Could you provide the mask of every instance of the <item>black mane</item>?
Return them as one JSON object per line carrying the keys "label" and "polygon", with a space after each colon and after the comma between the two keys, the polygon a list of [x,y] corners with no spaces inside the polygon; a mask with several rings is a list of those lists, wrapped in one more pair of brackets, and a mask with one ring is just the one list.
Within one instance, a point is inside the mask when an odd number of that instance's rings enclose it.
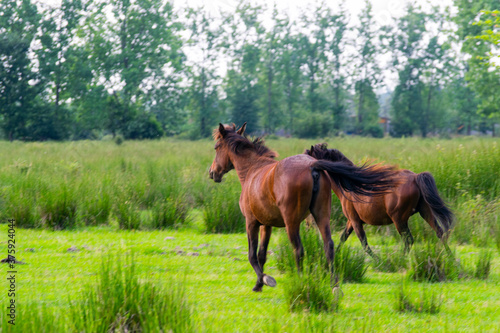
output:
{"label": "black mane", "polygon": [[334,162],[342,161],[347,163],[351,165],[355,164],[346,157],[346,156],[336,149],[327,149],[327,143],[321,143],[311,146],[311,150],[307,149],[304,153],[313,157],[319,160],[328,160]]}

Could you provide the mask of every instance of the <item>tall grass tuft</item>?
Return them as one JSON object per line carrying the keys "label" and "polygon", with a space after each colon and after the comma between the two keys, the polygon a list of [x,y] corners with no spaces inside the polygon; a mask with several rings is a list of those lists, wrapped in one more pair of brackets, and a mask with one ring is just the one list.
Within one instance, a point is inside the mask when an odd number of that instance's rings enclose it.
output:
{"label": "tall grass tuft", "polygon": [[125,201],[123,202],[118,202],[115,208],[114,213],[118,223],[120,229],[129,230],[136,230],[140,229],[141,225],[141,215],[136,206],[129,201]]}
{"label": "tall grass tuft", "polygon": [[336,294],[332,293],[331,279],[331,275],[327,267],[326,259],[323,248],[323,243],[320,239],[319,234],[316,228],[308,228],[303,225],[301,227],[301,238],[304,249],[304,258],[302,264],[302,269],[300,273],[297,270],[295,259],[293,252],[292,246],[288,240],[286,233],[281,233],[279,243],[277,250],[277,267],[288,275],[288,280],[285,285],[285,295],[290,311],[295,312],[301,311],[316,312],[329,312],[338,310],[340,299]]}
{"label": "tall grass tuft", "polygon": [[393,273],[406,269],[408,265],[408,256],[404,253],[404,249],[402,246],[398,246],[395,248],[385,245],[383,246],[379,255],[379,261],[377,262],[374,261],[373,268],[374,270],[382,272]]}
{"label": "tall grass tuft", "polygon": [[41,226],[40,217],[35,205],[36,201],[34,196],[30,193],[26,191],[21,191],[20,193],[12,194],[7,198],[6,203],[2,205],[2,220],[4,221],[8,219],[15,219],[17,227],[28,228],[37,228]]}
{"label": "tall grass tuft", "polygon": [[434,242],[431,241],[424,244],[415,244],[410,251],[410,255],[408,272],[408,276],[415,281],[439,282],[449,280],[457,280],[463,276],[463,271],[459,264],[453,257],[449,256],[443,248],[438,248],[438,245]]}
{"label": "tall grass tuft", "polygon": [[[304,250],[304,257],[308,258],[307,262],[304,260],[303,267],[304,270],[316,268],[316,263],[322,263],[326,273],[327,272],[326,259],[323,247],[323,243],[317,230],[316,227],[308,227],[302,224],[300,230],[301,239]],[[276,250],[277,268],[283,273],[291,273],[296,271],[296,264],[295,257],[292,246],[286,233],[287,232],[280,232],[278,245]]]}
{"label": "tall grass tuft", "polygon": [[149,279],[140,279],[136,271],[136,266],[133,256],[128,255],[123,264],[120,258],[110,257],[103,259],[97,279],[97,285],[89,284],[83,289],[81,302],[71,301],[69,311],[70,322],[73,326],[71,331],[84,332],[190,332],[194,330],[191,318],[192,310],[186,298],[183,286],[175,283],[169,283],[167,290],[157,282]]}
{"label": "tall grass tuft", "polygon": [[336,252],[335,257],[335,272],[339,277],[341,281],[346,282],[353,282],[358,283],[362,282],[367,270],[368,266],[365,259],[365,253],[362,249],[350,247],[351,246],[343,245],[340,250]]}
{"label": "tall grass tuft", "polygon": [[237,192],[233,190],[221,189],[212,191],[212,196],[208,197],[204,204],[204,211],[203,216],[206,229],[206,232],[211,233],[230,233],[245,232],[245,220],[241,212],[239,205],[239,196]]}
{"label": "tall grass tuft", "polygon": [[477,195],[472,198],[458,200],[456,212],[457,211],[458,222],[450,236],[459,243],[473,244],[478,247],[487,247],[493,242],[497,242],[499,238],[500,204],[500,200],[488,201],[483,195]]}
{"label": "tall grass tuft", "polygon": [[63,332],[68,331],[66,318],[58,311],[54,311],[54,308],[49,308],[43,303],[26,303],[17,307],[16,310],[15,325],[9,324],[11,317],[6,316],[7,311],[1,311],[0,316],[1,323],[0,324],[0,332],[42,332],[46,333],[53,332]]}
{"label": "tall grass tuft", "polygon": [[488,279],[490,272],[491,268],[492,254],[491,250],[483,249],[480,252],[476,262],[474,274],[475,279],[481,279],[485,280]]}
{"label": "tall grass tuft", "polygon": [[420,295],[416,297],[411,293],[409,291],[404,281],[397,286],[395,294],[394,307],[396,311],[401,312],[411,312],[435,314],[440,312],[443,301],[442,294],[437,294],[434,292],[429,292],[428,288],[429,288],[426,284],[422,284],[422,289]]}
{"label": "tall grass tuft", "polygon": [[91,195],[89,193],[88,198],[83,199],[83,202],[79,210],[80,219],[84,225],[103,225],[108,223],[108,220],[112,210],[112,206],[110,194],[108,188],[102,188],[98,193]]}
{"label": "tall grass tuft", "polygon": [[49,229],[60,230],[74,227],[76,225],[77,211],[77,207],[78,207],[76,195],[65,185],[61,185],[60,187],[48,190],[43,193],[40,198],[40,204],[39,206],[42,225]]}
{"label": "tall grass tuft", "polygon": [[186,219],[188,213],[188,209],[186,205],[179,199],[168,198],[163,202],[161,202],[153,206],[152,212],[152,216],[151,227],[155,229],[162,229],[176,227],[181,225]]}
{"label": "tall grass tuft", "polygon": [[300,273],[294,272],[289,274],[289,278],[285,285],[285,297],[289,307],[290,311],[295,312],[306,311],[315,313],[336,311],[339,307],[340,303],[340,299],[332,291],[330,281],[330,275],[325,270],[322,263],[316,263],[312,266],[309,258],[305,258],[304,263],[307,267]]}

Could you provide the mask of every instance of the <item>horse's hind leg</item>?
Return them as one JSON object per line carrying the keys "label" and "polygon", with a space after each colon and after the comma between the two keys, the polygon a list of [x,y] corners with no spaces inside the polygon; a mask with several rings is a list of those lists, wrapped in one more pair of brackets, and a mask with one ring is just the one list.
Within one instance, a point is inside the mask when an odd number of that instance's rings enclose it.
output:
{"label": "horse's hind leg", "polygon": [[339,251],[341,247],[347,240],[350,235],[354,229],[352,225],[349,220],[348,220],[345,228],[340,238],[339,244],[338,245],[336,251]]}
{"label": "horse's hind leg", "polygon": [[300,224],[294,224],[290,225],[285,221],[287,233],[288,236],[293,248],[297,267],[298,271],[301,272],[302,268],[302,261],[304,254],[304,250],[300,237],[300,227],[299,229]]}
{"label": "horse's hind leg", "polygon": [[348,222],[349,223],[353,226],[354,230],[362,245],[364,249],[371,257],[377,261],[379,261],[379,257],[372,251],[368,244],[366,235],[363,227],[363,223],[361,220],[357,219],[353,219]]}
{"label": "horse's hind leg", "polygon": [[[414,240],[410,230],[408,226],[408,221],[409,217],[405,218],[397,218],[391,217],[395,225],[398,232],[401,236],[402,237],[405,244],[405,253],[408,253],[410,249],[414,242]],[[400,221],[404,221],[405,222],[400,222]]]}
{"label": "horse's hind leg", "polygon": [[448,234],[445,234],[436,222],[434,215],[433,215],[431,210],[427,204],[420,204],[418,208],[418,210],[423,219],[427,222],[436,233],[437,237],[441,240],[448,254],[448,255],[453,256],[453,254],[447,243],[447,240]]}
{"label": "horse's hind leg", "polygon": [[331,232],[329,223],[330,221],[329,216],[324,215],[326,216],[320,217],[315,216],[315,220],[317,221],[317,225],[322,237],[324,244],[324,249],[328,264],[330,269],[333,271],[334,249],[334,243],[331,236]]}

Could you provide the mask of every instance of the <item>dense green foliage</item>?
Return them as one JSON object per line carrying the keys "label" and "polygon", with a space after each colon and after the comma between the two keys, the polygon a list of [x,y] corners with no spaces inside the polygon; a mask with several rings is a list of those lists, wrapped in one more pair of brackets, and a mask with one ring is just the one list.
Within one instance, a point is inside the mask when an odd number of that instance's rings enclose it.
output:
{"label": "dense green foliage", "polygon": [[[244,227],[238,204],[240,185],[234,172],[228,173],[222,186],[208,180],[208,168],[213,158],[213,143],[209,141],[183,141],[171,139],[166,140],[143,142],[126,141],[118,146],[112,141],[84,141],[69,143],[0,143],[0,181],[2,185],[0,203],[2,218],[15,218],[20,226],[60,229],[86,225],[115,224],[125,229],[145,229],[181,226],[186,224],[194,208],[204,218],[208,232],[226,232],[243,231]],[[375,140],[361,139],[330,139],[330,146],[339,149],[357,164],[371,158],[392,163],[417,172],[429,171],[434,175],[439,191],[457,207],[458,220],[471,218],[476,221],[476,217],[467,215],[469,211],[483,211],[479,219],[469,226],[458,224],[454,233],[457,241],[483,243],[488,237],[484,230],[498,229],[494,213],[500,206],[495,200],[500,194],[500,148],[496,141],[468,138],[459,140],[421,141],[410,139],[401,140],[393,139]],[[282,158],[299,153],[316,142],[310,140],[282,139],[268,141],[268,147],[276,149]],[[335,201],[333,221],[342,218],[339,202]]]}
{"label": "dense green foliage", "polygon": [[[495,0],[468,1],[454,0],[456,13],[452,18],[444,8],[436,7],[426,10],[414,4],[407,5],[404,15],[382,22],[376,19],[369,0],[358,16],[359,23],[354,24],[344,4],[332,7],[324,1],[305,11],[297,19],[275,7],[271,9],[242,0],[232,11],[215,13],[207,8],[174,8],[173,3],[156,0],[65,0],[59,5],[45,5],[29,0],[8,0],[0,2],[0,125],[2,137],[11,140],[36,140],[96,139],[108,134],[121,135],[128,139],[149,139],[182,134],[186,138],[195,139],[208,137],[212,127],[220,122],[248,123],[249,132],[311,137],[352,133],[380,138],[384,135],[378,116],[393,119],[390,128],[383,128],[394,136],[429,135],[494,131],[500,108],[498,99],[499,73],[491,59],[498,46],[495,29]],[[393,57],[385,67],[381,54]],[[395,85],[387,79],[397,73],[398,79]],[[383,96],[376,96],[384,87],[388,92]],[[381,98],[389,99],[382,108]],[[450,28],[453,21],[459,29]],[[463,54],[471,55],[465,62]]]}

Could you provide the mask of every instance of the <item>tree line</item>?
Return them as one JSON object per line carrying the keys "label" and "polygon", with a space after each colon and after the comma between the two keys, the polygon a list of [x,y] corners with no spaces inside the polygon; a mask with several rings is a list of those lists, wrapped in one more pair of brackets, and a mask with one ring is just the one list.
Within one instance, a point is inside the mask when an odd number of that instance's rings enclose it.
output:
{"label": "tree line", "polygon": [[[274,7],[269,9],[242,0],[233,11],[214,14],[203,8],[174,9],[172,3],[160,0],[65,0],[57,7],[37,5],[30,0],[1,0],[0,8],[0,134],[8,140],[39,140],[96,139],[105,134],[120,135],[128,139],[141,139],[177,135],[184,138],[196,139],[210,136],[212,128],[220,122],[248,123],[248,132],[314,137],[349,133],[379,137],[385,135],[379,121],[390,119],[390,136],[402,136],[458,133],[470,134],[474,131],[494,131],[500,115],[500,69],[493,59],[498,55],[498,0],[454,0],[455,12],[435,7],[428,11],[409,3],[404,15],[381,27],[375,21],[371,4],[367,0],[355,26],[342,3],[334,10],[323,2],[294,19]],[[390,93],[378,94],[386,83],[384,78],[388,72],[397,73],[397,83]]]}

